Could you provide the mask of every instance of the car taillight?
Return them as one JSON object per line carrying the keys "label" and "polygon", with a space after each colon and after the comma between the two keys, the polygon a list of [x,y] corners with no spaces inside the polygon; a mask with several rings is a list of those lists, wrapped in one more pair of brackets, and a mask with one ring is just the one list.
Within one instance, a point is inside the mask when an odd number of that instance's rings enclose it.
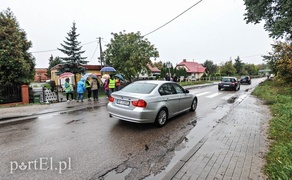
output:
{"label": "car taillight", "polygon": [[111,95],[109,98],[109,102],[114,102],[114,99]]}
{"label": "car taillight", "polygon": [[147,105],[146,101],[142,100],[137,100],[139,101],[132,101],[132,104],[133,106],[145,108]]}

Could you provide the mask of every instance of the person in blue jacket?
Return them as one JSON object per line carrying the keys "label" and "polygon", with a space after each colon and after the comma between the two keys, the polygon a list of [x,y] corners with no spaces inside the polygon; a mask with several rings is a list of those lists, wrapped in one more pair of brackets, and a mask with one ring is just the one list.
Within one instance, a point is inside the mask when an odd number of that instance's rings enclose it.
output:
{"label": "person in blue jacket", "polygon": [[79,99],[82,103],[83,102],[84,94],[85,90],[86,92],[85,80],[86,79],[82,78],[81,79],[77,84],[77,94],[78,92],[77,102],[79,102]]}

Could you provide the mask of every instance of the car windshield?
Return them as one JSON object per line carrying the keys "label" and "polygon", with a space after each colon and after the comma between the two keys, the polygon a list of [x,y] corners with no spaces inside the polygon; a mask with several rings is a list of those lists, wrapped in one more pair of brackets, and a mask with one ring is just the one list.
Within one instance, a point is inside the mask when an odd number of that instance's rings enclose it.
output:
{"label": "car windshield", "polygon": [[125,92],[134,93],[149,94],[157,85],[158,84],[146,83],[142,83],[136,82],[138,83],[134,83],[130,84],[122,89],[121,91]]}
{"label": "car windshield", "polygon": [[233,82],[233,79],[231,78],[222,78],[222,80],[220,81],[225,82]]}

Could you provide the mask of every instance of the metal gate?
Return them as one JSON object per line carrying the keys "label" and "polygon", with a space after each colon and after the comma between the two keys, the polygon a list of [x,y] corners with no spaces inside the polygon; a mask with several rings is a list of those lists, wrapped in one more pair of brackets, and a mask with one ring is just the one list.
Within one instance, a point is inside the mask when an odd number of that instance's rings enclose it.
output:
{"label": "metal gate", "polygon": [[0,104],[14,103],[21,102],[22,102],[22,90],[21,85],[5,85],[0,87]]}

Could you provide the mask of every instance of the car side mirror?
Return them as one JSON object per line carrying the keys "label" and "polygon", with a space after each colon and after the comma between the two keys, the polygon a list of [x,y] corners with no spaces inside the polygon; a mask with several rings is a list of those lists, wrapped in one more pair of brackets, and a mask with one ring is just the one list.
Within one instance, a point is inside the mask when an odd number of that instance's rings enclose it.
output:
{"label": "car side mirror", "polygon": [[184,90],[185,93],[189,93],[189,90],[187,89]]}

